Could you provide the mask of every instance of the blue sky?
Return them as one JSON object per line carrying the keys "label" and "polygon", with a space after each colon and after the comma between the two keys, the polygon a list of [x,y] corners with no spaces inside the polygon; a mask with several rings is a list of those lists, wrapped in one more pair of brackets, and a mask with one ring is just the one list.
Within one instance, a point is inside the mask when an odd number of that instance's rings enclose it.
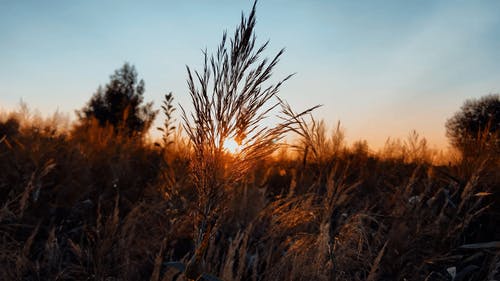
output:
{"label": "blue sky", "polygon": [[[274,75],[275,82],[290,73],[298,73],[282,88],[281,95],[298,110],[317,104],[325,105],[314,113],[333,127],[339,119],[345,128],[348,140],[366,139],[374,148],[382,145],[387,137],[405,137],[413,128],[436,146],[446,145],[444,123],[461,105],[465,99],[500,92],[500,1],[321,1],[263,0],[257,4],[257,36],[260,41],[271,40],[267,55],[272,56],[283,46],[286,51]],[[252,5],[251,1],[72,1],[2,1],[0,5],[0,107],[10,109],[16,106],[21,98],[31,106],[47,114],[57,110],[72,113],[83,106],[99,86],[106,84],[110,75],[126,61],[134,64],[146,84],[145,100],[153,100],[158,108],[165,93],[172,91],[177,102],[189,108],[185,64],[196,68],[202,61],[201,49],[215,50],[224,29],[231,34],[238,22],[242,11],[247,13]]]}

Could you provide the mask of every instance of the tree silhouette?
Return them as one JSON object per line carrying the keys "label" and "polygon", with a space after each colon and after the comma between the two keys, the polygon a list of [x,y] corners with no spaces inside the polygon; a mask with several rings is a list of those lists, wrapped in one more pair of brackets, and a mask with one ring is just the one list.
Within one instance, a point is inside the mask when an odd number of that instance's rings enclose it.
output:
{"label": "tree silhouette", "polygon": [[460,111],[446,122],[447,135],[453,145],[462,152],[464,157],[473,156],[486,152],[500,152],[500,94],[494,94],[475,99],[466,100]]}
{"label": "tree silhouette", "polygon": [[144,82],[141,78],[138,82],[137,73],[135,66],[125,63],[120,69],[116,70],[114,74],[110,76],[110,81],[104,88],[100,87],[83,109],[77,113],[81,120],[97,120],[100,126],[105,126],[110,125],[114,127],[116,132],[123,132],[129,135],[140,135],[149,129],[156,115],[156,111],[152,110],[152,102],[142,105],[145,88]]}

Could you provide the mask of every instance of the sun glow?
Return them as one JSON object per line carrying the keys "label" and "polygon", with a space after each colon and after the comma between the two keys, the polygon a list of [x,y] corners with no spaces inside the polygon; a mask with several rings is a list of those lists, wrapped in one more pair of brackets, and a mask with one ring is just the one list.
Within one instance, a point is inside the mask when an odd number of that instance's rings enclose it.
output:
{"label": "sun glow", "polygon": [[224,150],[225,150],[230,153],[235,154],[239,152],[241,148],[239,144],[232,138],[227,138],[224,142],[223,146]]}

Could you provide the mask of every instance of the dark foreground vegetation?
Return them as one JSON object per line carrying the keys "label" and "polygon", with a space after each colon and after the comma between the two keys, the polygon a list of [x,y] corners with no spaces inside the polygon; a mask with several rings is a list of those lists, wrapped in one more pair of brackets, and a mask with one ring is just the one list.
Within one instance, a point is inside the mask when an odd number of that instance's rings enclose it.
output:
{"label": "dark foreground vegetation", "polygon": [[[0,280],[371,280],[498,280],[500,276],[500,157],[498,151],[498,107],[473,111],[486,106],[470,101],[448,124],[449,134],[459,153],[459,157],[436,160],[436,154],[427,148],[425,140],[413,132],[407,140],[390,142],[379,152],[369,151],[366,142],[345,145],[341,126],[330,132],[323,123],[308,118],[311,109],[297,114],[282,100],[272,104],[282,82],[268,87],[263,86],[281,55],[259,64],[259,56],[265,48],[254,49],[253,28],[255,15],[253,10],[248,19],[244,17],[228,48],[224,39],[215,56],[205,56],[205,69],[200,73],[188,71],[189,91],[193,100],[194,113],[183,113],[184,136],[174,129],[172,95],[167,95],[162,110],[165,118],[162,140],[153,145],[144,135],[156,114],[149,103],[142,107],[143,83],[138,81],[134,68],[126,65],[112,76],[109,84],[99,90],[79,114],[79,119],[65,128],[57,119],[36,119],[27,112],[3,113],[0,119]],[[268,110],[282,108],[282,122],[275,127],[259,127]],[[242,147],[238,153],[229,153],[222,144],[226,138],[234,138]],[[296,132],[297,140],[293,147],[278,145],[284,133]],[[498,95],[481,100],[494,105]],[[461,117],[479,126],[471,128]]]}
{"label": "dark foreground vegetation", "polygon": [[423,158],[405,158],[415,153],[405,146],[386,152],[387,157],[335,145],[332,141],[323,144],[321,157],[299,154],[294,159],[278,154],[253,166],[246,177],[225,192],[227,198],[202,250],[197,252],[195,225],[199,202],[190,169],[190,151],[178,140],[164,148],[148,144],[140,139],[116,136],[111,128],[92,127],[78,133],[59,132],[54,128],[25,123],[18,127],[14,118],[1,123],[3,140],[0,146],[0,280],[171,280],[179,271],[167,263],[178,260],[186,263],[196,254],[201,270],[225,280],[404,280],[452,280],[451,271],[465,278],[456,280],[493,280],[498,277],[500,261],[499,241],[500,225],[498,188],[500,181],[498,157],[484,157],[437,167]]}

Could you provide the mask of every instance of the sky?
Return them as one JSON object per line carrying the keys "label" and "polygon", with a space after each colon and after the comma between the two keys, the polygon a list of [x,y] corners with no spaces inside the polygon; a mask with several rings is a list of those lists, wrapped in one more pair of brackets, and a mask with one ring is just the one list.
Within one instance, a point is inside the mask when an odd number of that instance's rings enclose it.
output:
{"label": "sky", "polygon": [[[350,142],[363,138],[373,147],[381,147],[388,138],[404,138],[413,130],[426,137],[432,147],[446,147],[445,123],[467,99],[500,92],[500,1],[493,0],[463,1],[326,1],[262,0],[258,2],[256,34],[259,42],[271,40],[265,56],[272,57],[282,48],[287,48],[271,80],[276,82],[290,73],[296,73],[281,89],[280,95],[299,111],[318,104],[324,105],[313,114],[334,128],[339,119]],[[186,65],[199,69],[203,59],[202,50],[215,51],[224,30],[231,34],[239,22],[242,12],[249,13],[253,1],[218,0],[148,1],[18,1],[0,0],[0,109],[10,110],[16,107],[21,99],[44,114],[50,114],[55,111],[68,112],[73,119],[74,111],[83,107],[99,86],[107,83],[111,74],[126,62],[133,64],[146,85],[145,101],[154,101],[159,109],[164,94],[172,91],[176,102],[188,109],[190,102],[186,81]]]}

